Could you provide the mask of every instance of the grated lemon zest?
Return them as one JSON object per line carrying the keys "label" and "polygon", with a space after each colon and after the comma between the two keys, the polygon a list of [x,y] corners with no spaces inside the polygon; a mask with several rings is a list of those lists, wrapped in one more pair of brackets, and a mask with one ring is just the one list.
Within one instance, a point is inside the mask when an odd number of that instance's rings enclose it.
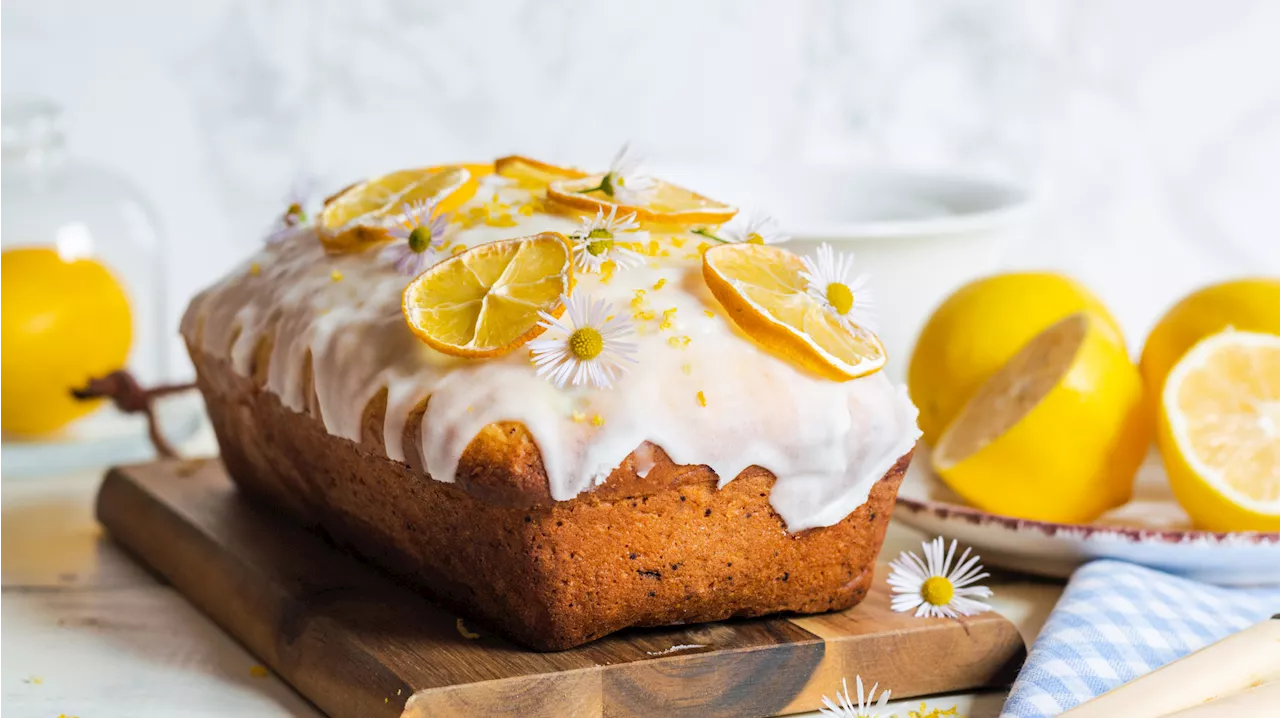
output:
{"label": "grated lemon zest", "polygon": [[691,342],[691,338],[685,334],[681,336],[673,336],[668,339],[668,344],[673,347],[685,349]]}
{"label": "grated lemon zest", "polygon": [[687,375],[691,375],[692,369],[692,365],[688,363],[684,363],[681,368],[682,372]]}
{"label": "grated lemon zest", "polygon": [[586,419],[586,414],[582,412],[576,410],[572,412],[572,420],[576,423],[583,423]]}
{"label": "grated lemon zest", "polygon": [[696,395],[697,400],[700,406],[705,408],[707,405],[707,401],[705,395],[703,391],[699,390]]}
{"label": "grated lemon zest", "polygon": [[465,625],[462,618],[456,618],[456,629],[461,636],[469,640],[475,640],[481,638],[480,634],[469,631]]}
{"label": "grated lemon zest", "polygon": [[668,280],[664,277],[658,280],[653,286],[653,290],[658,290],[662,289],[665,285]]}
{"label": "grated lemon zest", "polygon": [[255,276],[259,275],[261,271],[261,266],[255,262],[250,265],[249,274]]}
{"label": "grated lemon zest", "polygon": [[678,309],[673,307],[663,311],[662,315],[663,319],[659,327],[660,330],[666,330],[672,328],[674,315]]}
{"label": "grated lemon zest", "polygon": [[591,422],[594,426],[599,427],[603,425],[604,421],[603,417],[597,414],[592,417]]}
{"label": "grated lemon zest", "polygon": [[652,310],[642,310],[633,314],[633,318],[642,321],[652,320],[656,318],[656,313]]}
{"label": "grated lemon zest", "polygon": [[343,280],[343,273],[336,269],[332,270],[330,276],[332,281],[337,282]]}

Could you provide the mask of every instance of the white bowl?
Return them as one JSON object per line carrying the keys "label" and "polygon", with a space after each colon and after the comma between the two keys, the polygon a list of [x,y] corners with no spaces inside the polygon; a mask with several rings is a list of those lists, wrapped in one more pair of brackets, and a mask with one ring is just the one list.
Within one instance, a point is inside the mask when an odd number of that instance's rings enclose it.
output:
{"label": "white bowl", "polygon": [[970,176],[915,173],[895,170],[806,167],[740,169],[672,166],[655,168],[654,174],[720,200],[734,204],[747,216],[754,210],[770,213],[793,238],[787,247],[799,253],[812,253],[822,242],[856,255],[855,271],[870,273],[875,296],[880,336],[891,358],[887,370],[894,379],[904,378],[912,342],[934,307],[955,289],[970,280],[994,272],[1003,248],[1020,233],[1030,212],[1028,194],[1013,186]]}

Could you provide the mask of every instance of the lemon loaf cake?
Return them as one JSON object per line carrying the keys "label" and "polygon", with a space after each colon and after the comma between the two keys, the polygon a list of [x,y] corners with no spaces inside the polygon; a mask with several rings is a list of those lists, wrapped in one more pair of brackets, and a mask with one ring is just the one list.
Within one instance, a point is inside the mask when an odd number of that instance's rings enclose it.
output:
{"label": "lemon loaf cake", "polygon": [[731,207],[642,174],[624,151],[606,173],[590,174],[512,156],[493,163],[409,169],[358,183],[314,207],[294,202],[259,252],[192,301],[181,324],[228,471],[242,490],[416,585],[450,608],[537,650],[566,649],[629,626],[686,623],[787,611],[818,612],[848,608],[866,595],[897,490],[917,437],[914,406],[880,369],[886,360],[867,313],[869,291],[847,257],[826,249],[810,260],[785,251],[784,237],[766,217],[742,221]]}

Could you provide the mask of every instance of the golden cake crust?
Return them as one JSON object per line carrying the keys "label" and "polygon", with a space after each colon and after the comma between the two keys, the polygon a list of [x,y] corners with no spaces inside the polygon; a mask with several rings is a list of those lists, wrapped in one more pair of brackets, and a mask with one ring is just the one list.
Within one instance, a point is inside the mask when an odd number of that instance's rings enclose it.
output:
{"label": "golden cake crust", "polygon": [[[849,608],[866,595],[899,484],[912,454],[905,455],[872,487],[868,501],[836,525],[790,534],[768,500],[775,476],[754,465],[719,490],[717,475],[705,466],[674,464],[660,448],[646,443],[637,449],[596,489],[566,501],[553,501],[536,443],[523,425],[507,422],[487,425],[462,454],[455,483],[438,482],[426,475],[416,446],[426,402],[415,410],[405,429],[406,462],[387,459],[382,436],[386,394],[378,394],[364,410],[362,440],[358,443],[328,434],[313,401],[306,414],[292,411],[263,386],[261,371],[242,377],[224,360],[189,347],[228,471],[243,491],[286,511],[391,572],[413,582],[450,607],[536,649],[560,651],[626,627],[706,621],[787,611],[810,613]],[[637,465],[652,465],[642,477]]]}

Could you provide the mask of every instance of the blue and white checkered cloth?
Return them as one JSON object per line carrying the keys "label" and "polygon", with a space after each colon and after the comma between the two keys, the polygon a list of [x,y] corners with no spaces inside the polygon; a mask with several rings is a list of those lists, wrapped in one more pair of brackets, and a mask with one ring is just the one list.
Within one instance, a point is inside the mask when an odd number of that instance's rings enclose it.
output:
{"label": "blue and white checkered cloth", "polygon": [[1218,587],[1119,561],[1098,560],[1077,570],[1032,648],[1001,714],[1001,718],[1037,718],[1054,716],[1126,682],[1280,612],[1280,588],[1233,589]]}

